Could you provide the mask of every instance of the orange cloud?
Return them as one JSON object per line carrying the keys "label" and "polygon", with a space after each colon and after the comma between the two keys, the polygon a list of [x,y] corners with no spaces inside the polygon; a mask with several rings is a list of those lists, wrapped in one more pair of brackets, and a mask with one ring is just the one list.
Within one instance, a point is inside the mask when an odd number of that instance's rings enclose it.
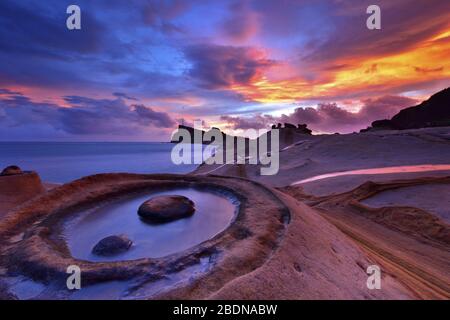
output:
{"label": "orange cloud", "polygon": [[342,59],[334,64],[344,66],[335,70],[330,70],[326,80],[311,81],[298,77],[272,81],[266,74],[248,84],[232,85],[230,89],[239,92],[248,100],[264,103],[282,103],[295,102],[299,100],[342,96],[349,93],[363,92],[366,94],[372,90],[393,89],[408,86],[450,78],[450,27],[445,30],[403,52],[381,56]]}

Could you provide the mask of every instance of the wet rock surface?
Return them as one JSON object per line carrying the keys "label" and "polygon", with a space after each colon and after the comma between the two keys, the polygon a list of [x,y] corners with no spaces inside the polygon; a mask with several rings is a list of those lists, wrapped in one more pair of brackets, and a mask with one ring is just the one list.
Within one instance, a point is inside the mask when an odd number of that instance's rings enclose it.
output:
{"label": "wet rock surface", "polygon": [[[20,270],[18,275],[46,283],[65,283],[68,275],[62,271],[61,266],[78,265],[83,272],[82,280],[87,289],[78,291],[85,297],[91,293],[97,293],[97,285],[106,285],[115,288],[119,281],[126,291],[120,289],[120,293],[103,291],[109,298],[181,299],[188,297],[192,299],[205,299],[235,279],[254,271],[265,263],[283,238],[286,227],[286,216],[290,213],[277,196],[269,189],[245,180],[212,176],[121,174],[99,174],[83,178],[61,186],[31,200],[18,209],[9,213],[9,219],[0,221],[0,234],[7,242],[13,233],[28,231],[23,240],[12,244],[10,249],[0,252],[0,267],[9,272]],[[155,192],[171,189],[193,187],[229,193],[233,198],[237,196],[240,203],[236,218],[228,228],[214,237],[184,251],[159,258],[151,258],[93,262],[73,257],[67,250],[67,244],[61,234],[61,224],[87,206],[96,207],[100,202],[120,200],[127,195],[134,195],[141,190],[144,194],[150,190]],[[53,298],[64,299],[67,292],[66,287],[50,293]],[[251,234],[237,238],[233,236],[236,232],[243,229],[251,230]],[[167,285],[165,279],[170,278],[177,282],[177,286]],[[34,217],[26,223],[21,219],[24,215]],[[192,274],[193,267],[202,269],[199,273]],[[40,298],[47,298],[49,293],[43,293]],[[110,235],[118,235],[126,233],[111,232]],[[199,286],[199,280],[208,282]],[[178,282],[181,276],[187,281]],[[139,297],[134,294],[139,287]]]}
{"label": "wet rock surface", "polygon": [[96,244],[92,250],[92,253],[101,256],[107,256],[116,255],[124,252],[128,250],[132,245],[132,241],[123,235],[112,235],[114,236],[109,236],[101,240]]}
{"label": "wet rock surface", "polygon": [[154,223],[164,223],[188,217],[194,214],[195,210],[195,206],[194,202],[185,196],[175,195],[168,196],[159,196],[148,200],[141,205],[138,210],[138,215],[147,222]]}

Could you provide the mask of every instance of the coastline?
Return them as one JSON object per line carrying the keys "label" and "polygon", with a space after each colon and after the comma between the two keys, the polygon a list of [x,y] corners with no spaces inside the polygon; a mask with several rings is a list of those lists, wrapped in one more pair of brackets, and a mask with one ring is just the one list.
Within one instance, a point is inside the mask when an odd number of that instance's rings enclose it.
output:
{"label": "coastline", "polygon": [[[258,176],[258,165],[200,165],[190,173],[183,175],[149,175],[113,174],[95,175],[61,185],[44,183],[46,190],[23,206],[9,212],[0,226],[2,243],[8,242],[22,252],[22,259],[31,259],[40,264],[43,272],[63,272],[50,266],[51,261],[58,261],[52,248],[42,251],[42,242],[36,238],[18,242],[12,224],[23,225],[25,215],[39,212],[49,219],[45,212],[51,212],[62,203],[75,205],[88,195],[91,202],[110,194],[111,199],[119,199],[132,189],[144,187],[149,181],[155,187],[164,189],[163,179],[172,179],[174,184],[208,187],[208,181],[239,195],[241,203],[248,203],[250,198],[257,202],[242,209],[255,212],[257,219],[247,224],[245,233],[235,222],[220,235],[226,239],[221,250],[214,246],[207,252],[224,252],[214,256],[214,264],[201,276],[203,287],[181,282],[176,285],[166,285],[166,289],[155,295],[148,285],[136,286],[141,298],[188,299],[196,298],[235,299],[448,299],[450,295],[450,278],[447,273],[450,259],[450,225],[436,215],[423,209],[398,206],[372,208],[360,202],[389,190],[400,190],[409,186],[432,185],[448,185],[450,181],[450,170],[411,172],[403,170],[383,174],[341,175],[294,184],[300,178],[305,180],[314,176],[337,171],[342,168],[360,167],[364,164],[366,168],[384,163],[386,167],[405,165],[443,164],[450,156],[449,128],[404,131],[315,136],[299,135],[301,143],[282,142],[285,149],[280,154],[280,173],[274,177]],[[260,229],[262,214],[270,214],[269,204],[259,203],[272,198],[288,216],[283,227],[274,221],[266,225],[270,230],[278,225],[279,232],[269,231],[265,237],[272,237],[278,234],[276,241],[264,240],[272,254],[243,244],[255,236]],[[252,261],[259,261],[257,266],[237,276],[235,269],[238,260],[232,259],[228,267],[221,266],[233,252],[227,243],[232,240],[241,249],[235,253],[242,259],[253,251]],[[380,265],[383,271],[383,290],[368,291],[365,287],[366,269],[373,264]],[[132,261],[123,265],[124,274],[132,280],[150,267]],[[95,292],[98,281],[108,283],[112,278],[96,279],[97,270],[93,265],[84,265],[92,282],[89,287]],[[228,280],[220,285],[214,279],[215,270],[223,270],[221,277]],[[192,252],[204,249],[208,241],[187,251],[187,256],[195,257]],[[116,262],[97,265],[118,271]],[[175,255],[158,261],[171,264],[176,262],[172,258],[184,256]],[[21,266],[25,261],[13,260],[8,256],[9,265]],[[180,264],[182,270],[192,263],[200,266],[200,260]],[[391,147],[383,150],[382,141],[388,137]],[[41,273],[31,268],[26,274],[36,276]],[[401,151],[404,157],[388,157],[395,152]],[[334,162],[324,165],[324,159],[331,156]],[[39,227],[28,236],[42,234]],[[432,193],[438,193],[440,189],[436,187]],[[361,150],[356,155],[350,151]]]}

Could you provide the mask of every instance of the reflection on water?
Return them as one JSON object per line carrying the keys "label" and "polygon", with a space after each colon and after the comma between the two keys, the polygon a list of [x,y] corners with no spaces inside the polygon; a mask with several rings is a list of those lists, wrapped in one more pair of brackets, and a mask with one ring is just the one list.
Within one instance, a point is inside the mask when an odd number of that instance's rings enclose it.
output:
{"label": "reflection on water", "polygon": [[310,178],[297,181],[291,184],[292,185],[300,184],[334,177],[352,175],[376,175],[380,174],[401,173],[409,173],[420,172],[435,171],[450,170],[450,164],[438,164],[434,165],[430,164],[426,164],[424,165],[398,166],[392,167],[373,168],[369,169],[364,169],[345,171],[331,173],[319,175]]}
{"label": "reflection on water", "polygon": [[[63,234],[67,242],[72,255],[76,258],[92,261],[106,261],[129,260],[148,257],[154,258],[161,257],[190,248],[213,237],[222,231],[233,221],[237,208],[237,203],[226,196],[211,192],[185,188],[137,196],[133,198],[111,203],[79,214],[65,224]],[[196,208],[195,214],[191,217],[164,224],[154,225],[143,222],[137,214],[138,207],[145,201],[156,195],[170,195],[168,194],[185,196],[194,201]],[[108,236],[123,234],[133,241],[133,246],[127,252],[111,257],[101,257],[93,255],[91,251],[97,242]]]}

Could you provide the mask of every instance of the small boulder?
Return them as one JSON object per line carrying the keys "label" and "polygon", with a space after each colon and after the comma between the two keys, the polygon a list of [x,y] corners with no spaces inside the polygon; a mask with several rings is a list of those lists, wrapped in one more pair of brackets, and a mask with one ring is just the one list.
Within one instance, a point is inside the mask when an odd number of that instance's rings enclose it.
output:
{"label": "small boulder", "polygon": [[179,219],[188,217],[195,213],[195,206],[193,201],[186,197],[177,195],[170,195],[168,196],[158,196],[151,199],[145,202],[139,207],[138,211],[138,215],[143,219],[148,222],[153,223],[161,223],[173,221]]}
{"label": "small boulder", "polygon": [[97,243],[92,250],[92,253],[99,256],[110,256],[125,252],[131,247],[132,241],[123,235],[115,235],[104,238]]}
{"label": "small boulder", "polygon": [[4,176],[11,175],[15,175],[22,174],[23,172],[20,167],[19,167],[15,165],[13,165],[6,167],[0,174],[0,175]]}

